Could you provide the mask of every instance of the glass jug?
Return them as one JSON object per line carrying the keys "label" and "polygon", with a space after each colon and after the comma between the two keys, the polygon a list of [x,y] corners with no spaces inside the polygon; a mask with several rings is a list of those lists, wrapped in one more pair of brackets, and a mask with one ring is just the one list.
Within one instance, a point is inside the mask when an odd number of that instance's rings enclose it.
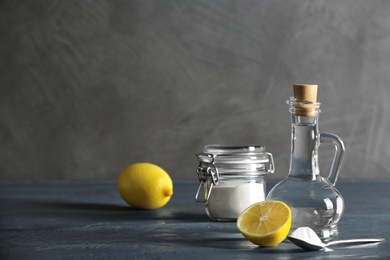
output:
{"label": "glass jug", "polygon": [[[291,208],[293,216],[292,231],[299,227],[308,226],[314,230],[320,237],[324,241],[329,240],[338,235],[338,223],[344,211],[344,201],[341,195],[335,186],[343,158],[345,149],[342,140],[334,134],[322,133],[318,132],[318,118],[320,111],[320,103],[316,102],[317,85],[294,85],[294,97],[290,97],[287,102],[290,106],[290,110],[292,122],[291,149],[289,172],[287,178],[283,180],[273,187],[267,196],[266,200],[281,200],[288,204]],[[329,142],[335,145],[335,154],[328,178],[320,177],[318,163],[318,148],[320,144]]]}

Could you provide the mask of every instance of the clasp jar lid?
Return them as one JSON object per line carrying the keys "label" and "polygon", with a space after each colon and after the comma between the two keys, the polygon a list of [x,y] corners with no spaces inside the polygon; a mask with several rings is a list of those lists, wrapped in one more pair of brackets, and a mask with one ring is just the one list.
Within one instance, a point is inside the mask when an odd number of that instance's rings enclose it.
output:
{"label": "clasp jar lid", "polygon": [[261,145],[230,146],[214,145],[208,145],[204,147],[203,152],[196,155],[198,158],[200,163],[197,170],[199,179],[202,179],[211,175],[216,174],[218,179],[218,177],[232,177],[255,176],[264,175],[274,172],[274,164],[272,154],[265,151],[265,146]]}

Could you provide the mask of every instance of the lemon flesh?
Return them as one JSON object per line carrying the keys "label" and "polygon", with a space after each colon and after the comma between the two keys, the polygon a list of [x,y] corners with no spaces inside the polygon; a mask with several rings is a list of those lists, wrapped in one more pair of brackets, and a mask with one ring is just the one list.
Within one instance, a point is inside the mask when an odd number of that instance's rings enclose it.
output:
{"label": "lemon flesh", "polygon": [[241,213],[237,220],[237,227],[244,237],[256,245],[267,247],[276,246],[286,238],[291,228],[292,216],[289,206],[283,202],[274,200],[267,201],[259,202],[250,206]]}
{"label": "lemon flesh", "polygon": [[126,167],[119,176],[117,184],[119,193],[123,200],[133,207],[143,209],[154,209],[159,208],[167,204],[173,194],[173,183],[169,175],[160,167],[154,164],[148,163],[137,163]]}

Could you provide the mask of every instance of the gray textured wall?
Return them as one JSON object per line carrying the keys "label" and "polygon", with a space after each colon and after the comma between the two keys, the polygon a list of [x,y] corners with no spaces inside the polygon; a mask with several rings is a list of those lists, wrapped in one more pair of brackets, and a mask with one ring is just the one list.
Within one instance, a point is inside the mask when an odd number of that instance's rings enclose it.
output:
{"label": "gray textured wall", "polygon": [[[340,177],[390,177],[390,140],[388,132],[390,128],[390,1],[371,0],[309,1],[252,0],[238,1],[179,0],[165,1],[82,1],[4,1],[0,2],[0,160],[0,179],[74,179],[115,178],[124,167],[134,162],[149,161],[158,164],[167,170],[173,178],[196,178],[195,169],[197,162],[194,154],[200,151],[203,145],[213,143],[235,144],[262,143],[274,154],[277,170],[273,178],[283,178],[288,170],[290,144],[290,118],[285,100],[292,94],[292,83],[319,83],[319,99],[322,103],[320,131],[337,133],[345,141],[347,153]],[[327,174],[333,151],[333,147],[324,145],[320,151],[320,164],[323,175]]]}

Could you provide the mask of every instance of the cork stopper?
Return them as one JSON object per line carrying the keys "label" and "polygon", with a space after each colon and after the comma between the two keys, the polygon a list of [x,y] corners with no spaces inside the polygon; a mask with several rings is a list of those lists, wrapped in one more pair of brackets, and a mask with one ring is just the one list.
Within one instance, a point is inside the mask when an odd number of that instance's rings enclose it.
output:
{"label": "cork stopper", "polygon": [[293,85],[294,91],[294,98],[301,101],[293,106],[297,108],[296,113],[297,115],[311,117],[311,116],[315,116],[317,112],[316,109],[319,108],[319,103],[317,103],[317,97],[318,85],[302,84],[295,84]]}
{"label": "cork stopper", "polygon": [[318,85],[300,84],[295,84],[293,85],[294,91],[294,96],[295,98],[303,101],[307,101],[315,103],[317,102],[317,95]]}

